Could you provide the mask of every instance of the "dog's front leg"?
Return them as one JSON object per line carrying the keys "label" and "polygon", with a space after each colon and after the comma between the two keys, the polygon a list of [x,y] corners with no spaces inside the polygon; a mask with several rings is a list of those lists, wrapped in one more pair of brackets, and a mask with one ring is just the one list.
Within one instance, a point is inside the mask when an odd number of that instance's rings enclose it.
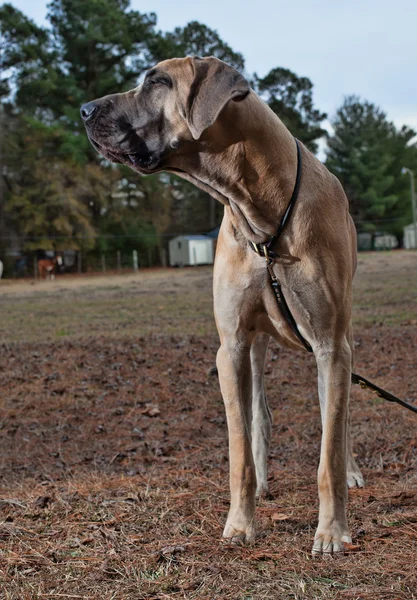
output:
{"label": "dog's front leg", "polygon": [[244,335],[222,336],[222,343],[217,355],[217,365],[221,390],[225,406],[229,436],[230,482],[231,498],[231,504],[223,536],[235,543],[242,543],[252,541],[255,536],[255,501],[256,479],[254,462],[251,447],[252,389],[250,355],[251,341]]}
{"label": "dog's front leg", "polygon": [[351,351],[347,340],[343,340],[338,346],[330,348],[324,348],[314,349],[318,368],[323,430],[320,460],[318,475],[318,485],[320,505],[319,510],[319,521],[313,548],[313,554],[344,552],[344,542],[351,542],[346,515],[347,487],[346,481],[347,459],[346,437],[347,425],[347,412],[350,387],[351,367]]}

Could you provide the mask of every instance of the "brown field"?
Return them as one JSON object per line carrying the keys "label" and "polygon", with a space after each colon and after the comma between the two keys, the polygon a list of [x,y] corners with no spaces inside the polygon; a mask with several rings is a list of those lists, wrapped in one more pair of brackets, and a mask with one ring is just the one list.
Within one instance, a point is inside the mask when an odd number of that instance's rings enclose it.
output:
{"label": "brown field", "polygon": [[[266,366],[268,392],[275,423],[270,458],[271,500],[261,500],[257,509],[259,539],[250,547],[236,547],[220,541],[228,506],[228,465],[226,424],[217,378],[210,374],[218,344],[212,315],[211,268],[198,268],[92,278],[62,277],[54,282],[0,282],[1,323],[0,500],[0,599],[13,600],[78,598],[107,600],[184,599],[262,600],[266,599],[411,600],[417,598],[417,417],[404,409],[385,402],[356,387],[352,391],[352,421],[357,459],[364,472],[368,486],[349,492],[349,517],[354,541],[348,555],[334,559],[313,559],[309,553],[319,510],[315,479],[319,453],[320,423],[314,358],[306,353],[284,350],[271,343]],[[404,399],[417,403],[417,252],[361,254],[355,286],[355,327],[357,371]]]}

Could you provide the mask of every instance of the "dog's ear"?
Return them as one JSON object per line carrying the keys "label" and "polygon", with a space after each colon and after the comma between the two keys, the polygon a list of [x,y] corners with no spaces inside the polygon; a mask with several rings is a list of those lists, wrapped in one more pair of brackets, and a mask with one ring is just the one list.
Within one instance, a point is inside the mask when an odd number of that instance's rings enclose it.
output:
{"label": "dog's ear", "polygon": [[244,99],[250,91],[249,85],[245,78],[235,69],[217,58],[211,57],[206,58],[194,57],[191,59],[194,72],[194,78],[189,91],[186,108],[186,121],[195,140],[199,139],[204,130],[214,123],[218,116],[229,100],[239,101]]}

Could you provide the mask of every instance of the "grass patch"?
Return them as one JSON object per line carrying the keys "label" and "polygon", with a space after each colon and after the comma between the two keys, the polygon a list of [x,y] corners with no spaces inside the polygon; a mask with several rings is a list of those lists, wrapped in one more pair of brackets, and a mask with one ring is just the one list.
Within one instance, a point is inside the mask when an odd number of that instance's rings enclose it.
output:
{"label": "grass patch", "polygon": [[[217,378],[210,375],[218,345],[212,313],[210,268],[109,278],[76,285],[66,280],[64,290],[52,286],[2,293],[0,384],[2,391],[0,418],[0,599],[19,600],[66,598],[128,600],[319,600],[416,600],[417,576],[413,558],[416,552],[417,453],[415,416],[354,386],[351,396],[352,422],[355,452],[368,486],[349,492],[348,514],[355,548],[346,557],[334,560],[312,560],[310,550],[318,515],[316,477],[321,429],[314,358],[308,352],[294,352],[271,344],[266,363],[266,387],[275,421],[270,456],[270,484],[273,498],[259,501],[256,512],[260,535],[251,547],[235,547],[220,540],[229,503],[227,429]],[[412,402],[416,397],[415,253],[362,254],[355,286],[356,361],[359,373]],[[276,513],[286,517],[276,521]]]}

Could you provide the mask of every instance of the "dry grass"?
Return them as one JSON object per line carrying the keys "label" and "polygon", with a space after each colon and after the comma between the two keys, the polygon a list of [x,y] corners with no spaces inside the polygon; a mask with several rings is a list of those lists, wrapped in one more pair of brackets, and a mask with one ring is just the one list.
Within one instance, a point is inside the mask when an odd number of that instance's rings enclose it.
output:
{"label": "dry grass", "polygon": [[[217,346],[210,313],[209,270],[175,273],[167,288],[173,290],[170,318],[162,322],[158,310],[161,281],[156,275],[141,280],[133,289],[124,276],[96,285],[73,286],[65,292],[45,286],[39,291],[3,292],[2,303],[8,311],[8,321],[2,325],[4,342],[0,356],[2,395],[0,430],[1,457],[0,599],[12,600],[67,598],[131,600],[152,599],[267,599],[410,600],[417,598],[416,552],[417,548],[417,445],[415,416],[398,407],[386,404],[355,387],[351,396],[356,455],[367,479],[367,488],[349,492],[349,518],[354,538],[351,553],[341,559],[313,560],[309,555],[318,509],[315,478],[319,449],[320,421],[315,382],[316,372],[312,356],[271,347],[266,364],[267,387],[275,422],[270,464],[272,500],[262,500],[257,509],[260,537],[252,547],[232,547],[220,540],[228,505],[228,469],[226,425],[217,380],[209,375]],[[415,254],[395,253],[363,256],[356,287],[356,331],[358,372],[411,401],[416,399],[417,335]],[[118,309],[130,310],[129,325],[122,327]],[[62,317],[75,328],[65,335],[56,335],[63,328]],[[90,330],[85,328],[95,314],[103,315]],[[41,307],[49,316],[43,329]],[[197,327],[190,331],[195,312]],[[173,333],[166,333],[171,318]]]}

